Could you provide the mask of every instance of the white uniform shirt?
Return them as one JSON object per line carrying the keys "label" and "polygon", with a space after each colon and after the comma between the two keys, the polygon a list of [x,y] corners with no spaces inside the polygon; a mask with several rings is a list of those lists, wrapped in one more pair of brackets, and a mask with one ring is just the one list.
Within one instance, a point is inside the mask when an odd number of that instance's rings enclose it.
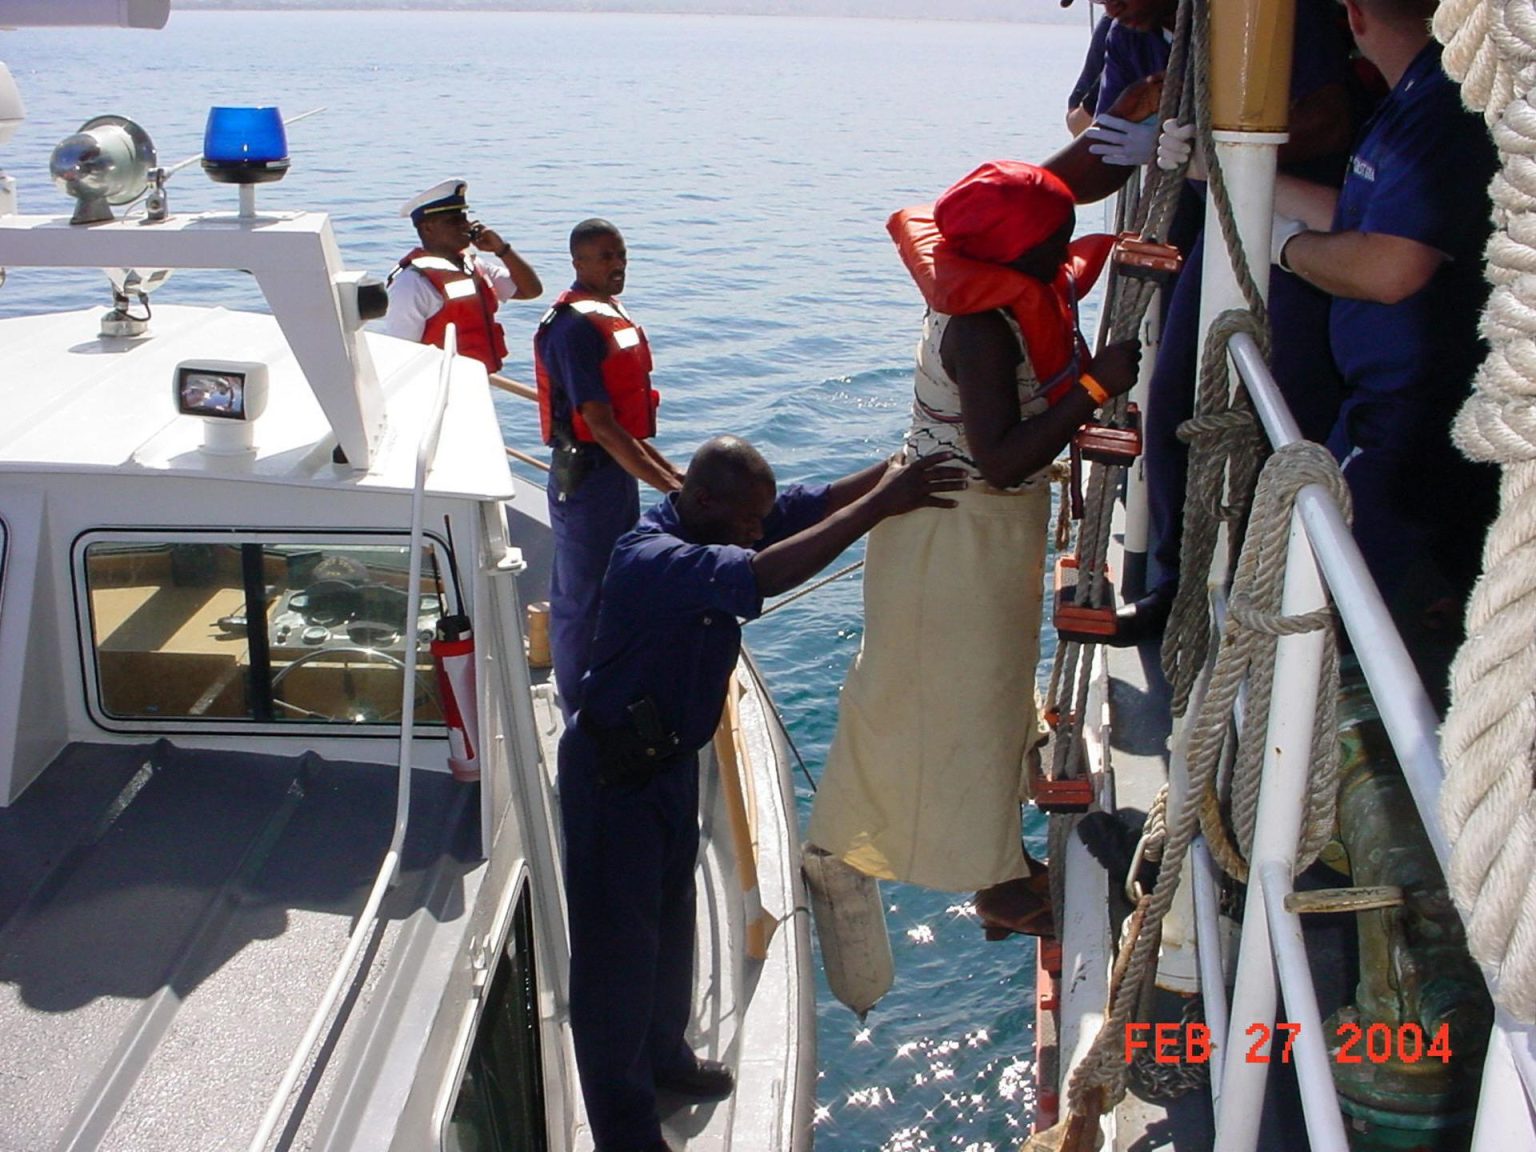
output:
{"label": "white uniform shirt", "polygon": [[[383,330],[386,334],[414,341],[420,341],[427,321],[440,310],[444,303],[442,295],[422,273],[412,267],[405,267],[398,272],[388,286],[389,306],[383,321]],[[473,262],[489,280],[498,300],[504,302],[515,297],[516,286],[509,271],[498,261],[493,262],[476,256]]]}

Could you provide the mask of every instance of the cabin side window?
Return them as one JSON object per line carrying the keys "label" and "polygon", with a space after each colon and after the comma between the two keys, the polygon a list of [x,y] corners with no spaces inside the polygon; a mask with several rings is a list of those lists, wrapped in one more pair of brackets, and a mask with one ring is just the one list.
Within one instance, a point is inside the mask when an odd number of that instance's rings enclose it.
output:
{"label": "cabin side window", "polygon": [[399,725],[406,674],[415,682],[414,710],[417,723],[442,723],[429,643],[448,604],[446,555],[435,540],[423,546],[418,612],[408,621],[410,548],[394,540],[274,539],[123,538],[87,538],[76,551],[83,589],[82,627],[94,686],[94,706],[106,720],[124,722]]}
{"label": "cabin side window", "polygon": [[473,1045],[444,1135],[443,1152],[546,1152],[549,1146],[545,1130],[545,1109],[530,894],[526,885],[514,914],[508,940],[492,974]]}

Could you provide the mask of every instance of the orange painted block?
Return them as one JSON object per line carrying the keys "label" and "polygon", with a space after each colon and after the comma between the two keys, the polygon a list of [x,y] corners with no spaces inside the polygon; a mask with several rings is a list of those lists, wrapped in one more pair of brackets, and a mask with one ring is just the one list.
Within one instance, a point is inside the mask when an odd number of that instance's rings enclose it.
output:
{"label": "orange painted block", "polygon": [[1112,258],[1115,266],[1123,275],[1139,279],[1149,279],[1164,283],[1171,281],[1181,267],[1183,257],[1174,245],[1145,240],[1133,232],[1125,232],[1117,238]]}
{"label": "orange painted block", "polygon": [[1052,813],[1066,813],[1085,812],[1091,807],[1094,797],[1093,784],[1089,777],[1061,779],[1048,778],[1033,764],[1030,769],[1030,792],[1033,803],[1040,810]]}
{"label": "orange painted block", "polygon": [[1036,995],[1037,999],[1037,1009],[1041,1012],[1054,1012],[1058,1010],[1060,1001],[1057,981],[1042,967],[1037,967]]}
{"label": "orange painted block", "polygon": [[1060,941],[1053,938],[1041,938],[1038,942],[1038,961],[1039,967],[1052,976],[1059,979],[1062,965],[1062,953]]}
{"label": "orange painted block", "polygon": [[1073,443],[1082,459],[1106,465],[1125,467],[1134,462],[1142,450],[1141,422],[1139,408],[1133,403],[1127,405],[1126,427],[1116,427],[1095,423],[1085,423],[1075,432]]}
{"label": "orange painted block", "polygon": [[1055,588],[1053,623],[1061,640],[1083,643],[1099,643],[1117,632],[1116,611],[1112,595],[1108,604],[1101,606],[1078,605],[1076,601],[1078,586],[1078,564],[1076,556],[1060,556],[1057,561],[1054,577]]}

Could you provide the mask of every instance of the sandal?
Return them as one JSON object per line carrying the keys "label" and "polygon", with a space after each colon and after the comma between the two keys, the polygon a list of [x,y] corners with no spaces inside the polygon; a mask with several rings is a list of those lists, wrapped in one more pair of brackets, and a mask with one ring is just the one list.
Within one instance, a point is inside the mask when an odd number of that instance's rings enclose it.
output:
{"label": "sandal", "polygon": [[1053,911],[1051,904],[1049,874],[1045,866],[1032,863],[1032,872],[1028,876],[1005,882],[980,890],[975,894],[975,906],[987,940],[998,941],[1015,934],[1054,938],[1055,930]]}

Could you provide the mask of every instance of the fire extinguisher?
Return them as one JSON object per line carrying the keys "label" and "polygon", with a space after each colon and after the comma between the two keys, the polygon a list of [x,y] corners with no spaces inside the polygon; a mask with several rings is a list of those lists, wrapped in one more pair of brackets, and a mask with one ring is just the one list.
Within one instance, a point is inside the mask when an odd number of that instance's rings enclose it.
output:
{"label": "fire extinguisher", "polygon": [[456,781],[479,780],[478,731],[474,668],[474,642],[469,619],[465,614],[444,615],[438,621],[430,647],[435,667],[444,721],[448,727],[449,749],[448,763]]}
{"label": "fire extinguisher", "polygon": [[461,613],[441,615],[437,622],[430,648],[435,668],[443,717],[448,730],[449,746],[448,763],[454,779],[467,782],[479,780],[480,772],[474,642],[470,618],[462,612],[464,603],[449,521],[445,515],[448,542],[447,555],[456,601]]}

